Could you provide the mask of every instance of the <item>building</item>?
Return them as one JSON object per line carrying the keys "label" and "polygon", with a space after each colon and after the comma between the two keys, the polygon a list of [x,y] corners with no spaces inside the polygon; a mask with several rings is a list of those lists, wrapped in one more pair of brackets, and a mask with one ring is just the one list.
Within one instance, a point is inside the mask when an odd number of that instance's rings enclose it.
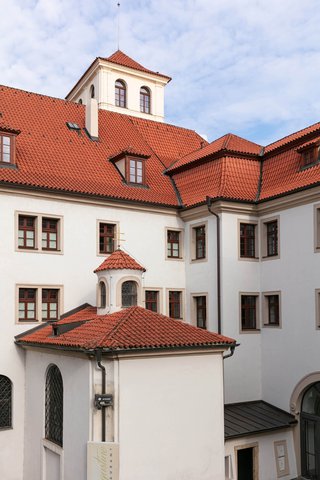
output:
{"label": "building", "polygon": [[[318,266],[320,246],[319,156],[320,122],[264,147],[230,133],[210,143],[192,131],[164,123],[164,89],[170,77],[148,70],[118,50],[112,57],[96,59],[64,100],[4,87],[0,88],[0,172],[2,239],[0,245],[3,267],[6,272],[1,304],[4,328],[0,341],[0,397],[2,405],[0,440],[0,478],[29,480],[27,453],[35,437],[45,432],[44,405],[45,366],[48,353],[41,344],[20,348],[32,327],[42,332],[57,325],[58,337],[74,334],[92,322],[83,317],[71,332],[59,333],[59,323],[43,327],[43,322],[56,322],[61,315],[87,303],[98,306],[98,315],[117,315],[120,308],[137,305],[236,340],[240,343],[235,355],[224,362],[225,420],[225,479],[256,480],[293,479],[302,473],[305,479],[320,477],[318,390],[319,386],[318,341],[320,323]],[[103,268],[127,252],[141,268]],[[59,478],[57,463],[50,456],[52,479]],[[68,358],[69,376],[81,360]],[[86,360],[87,381],[80,386],[87,391],[92,382]],[[33,428],[23,429],[34,415],[38,419]],[[42,374],[42,387],[32,373]],[[63,368],[57,354],[53,365]],[[218,466],[217,479],[221,479],[222,471]],[[101,261],[104,267],[93,273]]]}

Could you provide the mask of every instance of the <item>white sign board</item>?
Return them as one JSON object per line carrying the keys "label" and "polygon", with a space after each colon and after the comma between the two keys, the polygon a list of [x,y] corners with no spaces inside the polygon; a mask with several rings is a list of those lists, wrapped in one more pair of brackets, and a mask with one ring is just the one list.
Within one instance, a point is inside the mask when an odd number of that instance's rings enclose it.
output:
{"label": "white sign board", "polygon": [[87,442],[87,480],[119,480],[119,443],[99,442]]}

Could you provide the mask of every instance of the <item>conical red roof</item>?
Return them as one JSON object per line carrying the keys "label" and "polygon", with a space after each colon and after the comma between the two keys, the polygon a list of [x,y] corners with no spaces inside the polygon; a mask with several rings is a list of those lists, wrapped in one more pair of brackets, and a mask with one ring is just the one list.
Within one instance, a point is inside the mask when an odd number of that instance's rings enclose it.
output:
{"label": "conical red roof", "polygon": [[131,257],[131,256],[120,249],[116,249],[108,258],[106,258],[103,262],[98,268],[94,270],[94,273],[101,271],[114,269],[113,270],[127,269],[145,271],[145,268],[141,266],[138,262]]}

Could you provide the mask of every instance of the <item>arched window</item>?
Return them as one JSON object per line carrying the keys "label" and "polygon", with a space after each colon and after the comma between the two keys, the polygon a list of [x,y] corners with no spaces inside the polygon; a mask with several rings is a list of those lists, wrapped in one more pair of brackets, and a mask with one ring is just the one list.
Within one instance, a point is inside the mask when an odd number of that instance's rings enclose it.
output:
{"label": "arched window", "polygon": [[141,87],[140,90],[140,110],[141,112],[150,114],[151,112],[151,106],[150,102],[151,98],[150,90],[146,87]]}
{"label": "arched window", "polygon": [[121,290],[122,296],[122,307],[128,307],[137,305],[137,283],[133,281],[125,281],[127,282],[123,282],[122,287],[122,292]]}
{"label": "arched window", "polygon": [[319,478],[320,470],[320,449],[320,440],[319,436],[320,426],[320,382],[317,382],[308,388],[303,397],[301,408],[300,421],[301,447],[301,472],[304,478]]}
{"label": "arched window", "polygon": [[61,446],[63,445],[63,380],[59,368],[55,365],[51,365],[47,372],[45,394],[45,438]]}
{"label": "arched window", "polygon": [[116,106],[126,108],[126,87],[125,83],[121,80],[117,80],[115,83],[115,104]]}
{"label": "arched window", "polygon": [[91,85],[90,90],[90,98],[95,98],[95,90],[94,85]]}
{"label": "arched window", "polygon": [[4,375],[0,375],[0,429],[4,428],[8,428],[12,427],[12,383],[10,379]]}
{"label": "arched window", "polygon": [[100,308],[105,308],[106,306],[106,286],[104,282],[102,280],[99,284],[100,288]]}
{"label": "arched window", "polygon": [[78,100],[79,105],[80,104],[84,103],[83,102],[81,98]]}

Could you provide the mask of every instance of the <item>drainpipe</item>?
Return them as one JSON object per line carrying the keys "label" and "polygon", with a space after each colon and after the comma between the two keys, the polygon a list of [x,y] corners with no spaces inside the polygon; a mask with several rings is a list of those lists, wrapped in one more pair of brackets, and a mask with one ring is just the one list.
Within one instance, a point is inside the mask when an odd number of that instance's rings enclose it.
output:
{"label": "drainpipe", "polygon": [[[102,395],[106,394],[106,370],[104,366],[102,365],[101,360],[101,349],[96,350],[96,356],[97,366],[101,369],[102,381]],[[101,412],[101,432],[102,442],[106,442],[106,409],[102,407]]]}
{"label": "drainpipe", "polygon": [[240,345],[238,344],[234,344],[232,345],[231,345],[230,349],[230,353],[222,357],[224,359],[222,360],[229,358],[233,356],[234,352],[236,347]]}
{"label": "drainpipe", "polygon": [[[220,241],[220,218],[218,214],[211,210],[213,199],[207,196],[206,198],[208,210],[211,214],[215,216],[217,220],[217,307],[218,333],[221,334],[222,327],[221,316],[221,259],[220,250],[221,252]],[[230,356],[233,354],[232,350],[232,354],[228,355]]]}

